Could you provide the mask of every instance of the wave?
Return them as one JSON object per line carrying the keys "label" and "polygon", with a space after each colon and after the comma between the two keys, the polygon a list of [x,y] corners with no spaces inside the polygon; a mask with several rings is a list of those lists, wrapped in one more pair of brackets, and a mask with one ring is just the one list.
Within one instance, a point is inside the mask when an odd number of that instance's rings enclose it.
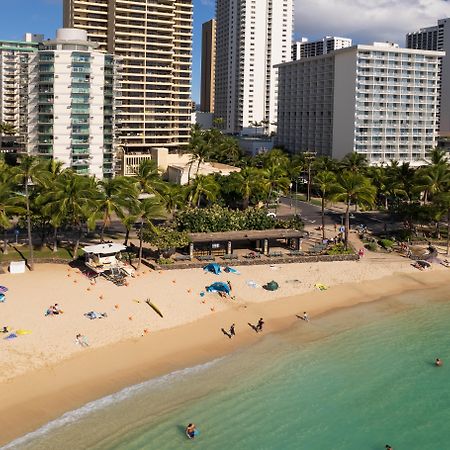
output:
{"label": "wave", "polygon": [[128,399],[150,388],[156,388],[175,381],[181,377],[195,374],[207,370],[226,358],[227,357],[221,357],[203,364],[178,370],[157,378],[151,379],[125,388],[117,392],[90,402],[79,408],[66,413],[36,430],[14,440],[4,446],[0,447],[1,450],[17,449],[18,446],[25,445],[31,441],[47,434],[52,431],[75,422],[92,413]]}

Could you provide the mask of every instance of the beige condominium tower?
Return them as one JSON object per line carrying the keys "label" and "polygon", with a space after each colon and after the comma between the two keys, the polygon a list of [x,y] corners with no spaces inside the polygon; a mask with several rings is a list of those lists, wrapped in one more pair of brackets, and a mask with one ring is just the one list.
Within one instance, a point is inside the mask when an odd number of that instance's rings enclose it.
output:
{"label": "beige condominium tower", "polygon": [[188,145],[190,132],[191,64],[192,42],[192,0],[64,0],[64,26],[86,30],[89,39],[100,44],[100,48],[115,55],[121,63],[121,77],[117,91],[116,112],[117,136],[121,145],[126,153],[148,152],[152,147],[165,147],[176,150]]}
{"label": "beige condominium tower", "polygon": [[215,72],[216,34],[216,23],[215,18],[202,24],[202,48],[201,71],[201,88],[200,92],[201,110],[203,112],[214,112],[214,94]]}

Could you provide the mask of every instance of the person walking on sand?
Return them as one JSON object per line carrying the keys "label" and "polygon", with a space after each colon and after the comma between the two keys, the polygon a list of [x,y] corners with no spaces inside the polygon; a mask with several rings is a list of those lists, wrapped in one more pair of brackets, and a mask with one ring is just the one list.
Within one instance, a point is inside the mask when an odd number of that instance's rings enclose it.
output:
{"label": "person walking on sand", "polygon": [[304,321],[309,322],[310,318],[309,320],[309,316],[306,311],[303,313],[303,319]]}
{"label": "person walking on sand", "polygon": [[257,332],[262,331],[263,325],[264,325],[264,321],[263,318],[260,318],[255,328],[255,329]]}
{"label": "person walking on sand", "polygon": [[230,338],[235,336],[235,324],[233,323],[230,327],[229,332]]}

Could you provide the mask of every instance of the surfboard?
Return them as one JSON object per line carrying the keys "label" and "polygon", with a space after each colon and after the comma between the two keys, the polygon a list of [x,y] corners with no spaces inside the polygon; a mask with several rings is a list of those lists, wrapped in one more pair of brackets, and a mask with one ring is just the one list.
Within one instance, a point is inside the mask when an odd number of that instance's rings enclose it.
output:
{"label": "surfboard", "polygon": [[150,301],[150,299],[147,299],[145,302],[162,318],[163,318],[163,315],[157,306]]}

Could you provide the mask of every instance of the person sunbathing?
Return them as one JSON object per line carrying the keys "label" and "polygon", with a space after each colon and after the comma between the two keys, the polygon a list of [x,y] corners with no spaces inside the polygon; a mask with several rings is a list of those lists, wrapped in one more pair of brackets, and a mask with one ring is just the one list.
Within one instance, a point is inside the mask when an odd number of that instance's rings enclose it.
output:
{"label": "person sunbathing", "polygon": [[82,347],[88,347],[89,345],[88,341],[86,336],[79,334],[77,334],[76,337],[76,343]]}

